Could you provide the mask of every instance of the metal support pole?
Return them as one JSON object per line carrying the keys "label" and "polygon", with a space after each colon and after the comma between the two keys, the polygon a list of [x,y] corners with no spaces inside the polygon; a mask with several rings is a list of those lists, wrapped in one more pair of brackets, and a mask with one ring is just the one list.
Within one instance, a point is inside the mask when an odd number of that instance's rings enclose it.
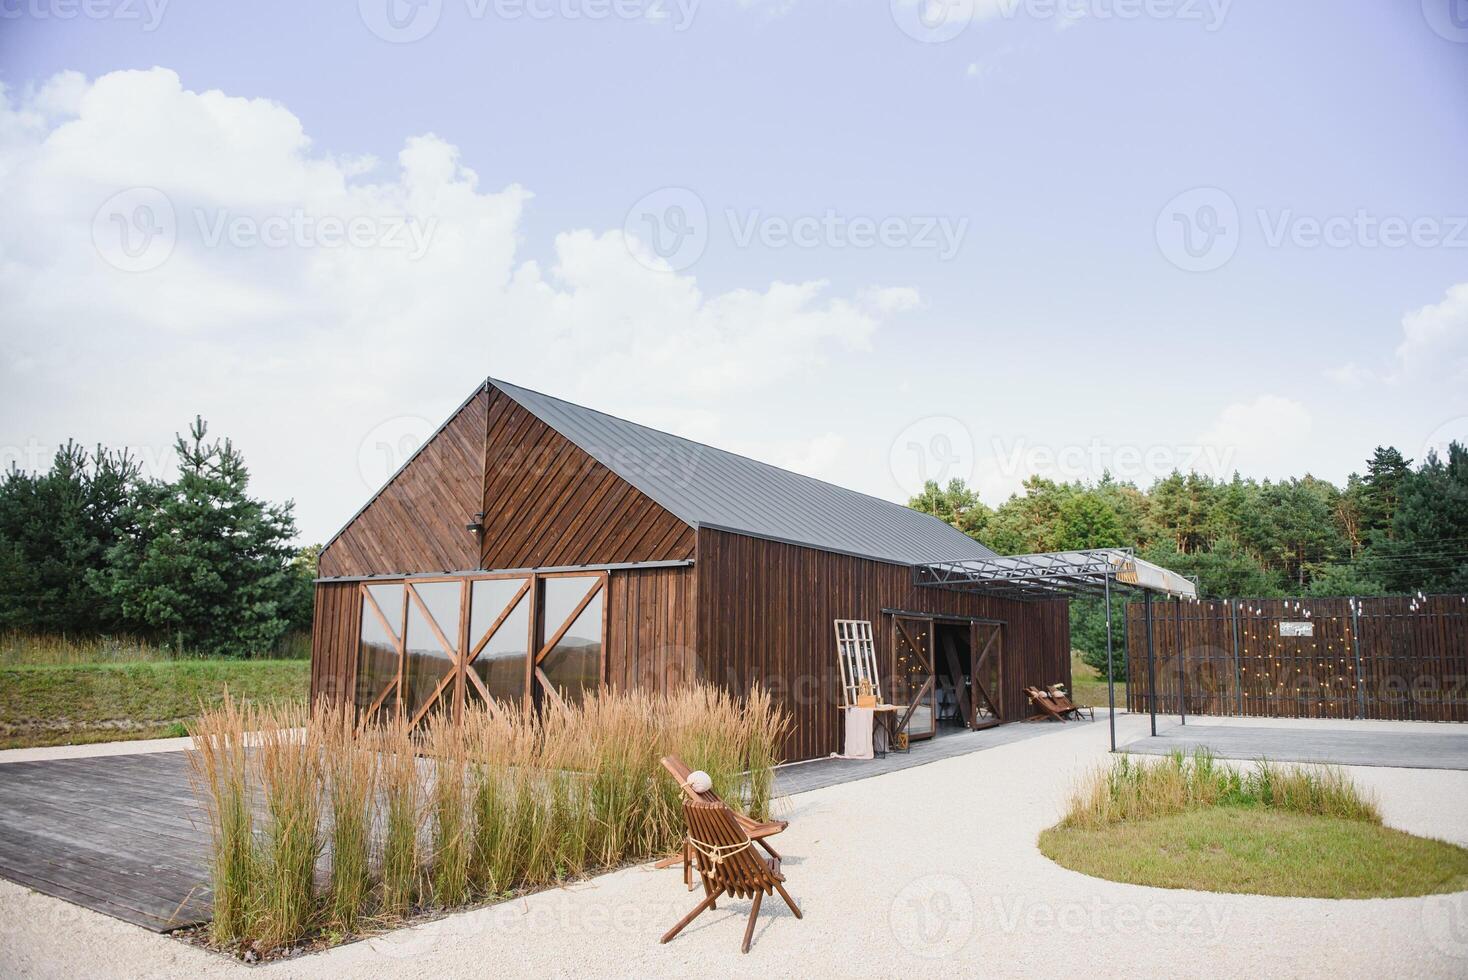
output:
{"label": "metal support pole", "polygon": [[1182,623],[1182,604],[1181,599],[1174,597],[1174,603],[1176,610],[1175,618],[1177,630],[1176,640],[1177,646],[1179,692],[1178,691],[1180,721],[1181,725],[1186,725],[1186,705],[1185,701],[1186,693],[1185,656],[1186,647],[1184,641]]}
{"label": "metal support pole", "polygon": [[1365,719],[1365,693],[1359,635],[1359,600],[1356,596],[1349,599],[1352,615],[1352,624],[1351,628],[1353,645],[1357,701],[1357,719]]}
{"label": "metal support pole", "polygon": [[1111,577],[1108,573],[1104,580],[1105,605],[1106,611],[1107,649],[1108,711],[1108,720],[1110,732],[1110,752],[1116,752],[1115,705],[1112,630],[1111,592],[1110,585]]}
{"label": "metal support pole", "polygon": [[1152,593],[1148,590],[1144,595],[1145,630],[1147,653],[1149,687],[1148,694],[1151,736],[1155,737],[1157,733],[1156,724],[1156,684],[1153,634]]}
{"label": "metal support pole", "polygon": [[1242,683],[1239,641],[1238,614],[1237,604],[1230,600],[1228,604],[1232,631],[1232,642],[1238,713],[1241,718],[1244,714],[1244,696]]}

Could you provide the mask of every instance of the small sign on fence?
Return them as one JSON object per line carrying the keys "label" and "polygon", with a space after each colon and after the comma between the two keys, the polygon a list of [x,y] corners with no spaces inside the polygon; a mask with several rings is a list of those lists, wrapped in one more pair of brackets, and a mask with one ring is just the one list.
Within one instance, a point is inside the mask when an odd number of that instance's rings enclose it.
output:
{"label": "small sign on fence", "polygon": [[1279,626],[1279,636],[1284,637],[1314,637],[1314,625],[1312,621],[1280,621]]}

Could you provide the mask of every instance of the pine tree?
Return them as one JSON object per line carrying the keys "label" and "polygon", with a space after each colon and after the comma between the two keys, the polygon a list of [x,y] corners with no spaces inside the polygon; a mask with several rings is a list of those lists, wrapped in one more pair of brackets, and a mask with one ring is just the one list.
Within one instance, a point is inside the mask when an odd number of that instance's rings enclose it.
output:
{"label": "pine tree", "polygon": [[138,463],[124,452],[113,453],[100,448],[92,455],[71,441],[58,450],[47,473],[33,474],[12,469],[0,483],[0,595],[0,627],[41,633],[90,635],[115,630],[121,623],[120,608],[97,582],[108,551],[118,539],[122,513],[137,482]]}
{"label": "pine tree", "polygon": [[144,484],[127,515],[135,526],[135,533],[112,548],[105,582],[130,622],[181,648],[202,653],[247,656],[268,651],[298,613],[299,575],[292,573],[293,505],[272,506],[248,496],[248,472],[241,456],[229,440],[206,442],[207,424],[198,417],[187,435],[176,438],[179,475],[174,482]]}
{"label": "pine tree", "polygon": [[1422,466],[1398,484],[1399,497],[1388,533],[1379,535],[1368,560],[1368,567],[1392,592],[1468,592],[1468,447],[1456,442],[1449,444],[1446,462],[1431,451]]}
{"label": "pine tree", "polygon": [[1367,465],[1367,473],[1363,480],[1359,506],[1363,536],[1370,540],[1374,537],[1389,539],[1392,535],[1393,518],[1400,500],[1402,484],[1412,476],[1411,463],[1395,448],[1377,446]]}

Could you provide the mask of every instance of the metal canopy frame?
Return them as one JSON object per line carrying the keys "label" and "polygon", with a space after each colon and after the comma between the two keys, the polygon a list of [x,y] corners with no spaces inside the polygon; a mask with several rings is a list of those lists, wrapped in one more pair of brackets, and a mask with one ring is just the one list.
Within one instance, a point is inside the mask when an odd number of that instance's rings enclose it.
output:
{"label": "metal canopy frame", "polygon": [[[913,574],[916,585],[1025,601],[1068,599],[1080,597],[1102,598],[1105,602],[1107,633],[1108,718],[1111,751],[1116,752],[1114,681],[1111,596],[1116,587],[1141,592],[1144,598],[1148,676],[1155,678],[1152,600],[1156,594],[1168,599],[1197,601],[1197,582],[1135,556],[1133,548],[1105,548],[915,564]],[[1149,707],[1151,734],[1156,735],[1156,681],[1150,685]],[[1181,686],[1179,698],[1181,723],[1187,724]]]}

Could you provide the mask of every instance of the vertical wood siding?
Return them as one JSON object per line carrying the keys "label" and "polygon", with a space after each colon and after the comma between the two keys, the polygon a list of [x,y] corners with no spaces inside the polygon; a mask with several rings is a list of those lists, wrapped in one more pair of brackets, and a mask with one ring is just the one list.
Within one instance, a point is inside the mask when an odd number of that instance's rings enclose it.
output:
{"label": "vertical wood siding", "polygon": [[1018,602],[914,586],[910,568],[701,528],[698,541],[697,582],[697,634],[699,659],[704,678],[743,693],[758,681],[783,700],[796,722],[784,754],[790,761],[821,757],[840,748],[839,684],[834,648],[834,619],[864,619],[873,622],[878,665],[885,679],[892,671],[891,625],[882,608],[987,618],[1005,621],[1001,708],[1005,720],[1018,720],[1030,713],[1021,687],[1069,681],[1069,609],[1065,602]]}
{"label": "vertical wood siding", "polygon": [[465,527],[480,508],[486,411],[490,393],[482,390],[447,423],[322,553],[318,572],[324,577],[459,571],[475,568],[478,560],[475,538]]}
{"label": "vertical wood siding", "polygon": [[310,696],[313,705],[323,699],[332,704],[351,700],[355,683],[356,660],[360,631],[361,604],[357,582],[340,583],[318,583],[316,587],[312,640],[312,659],[310,677]]}
{"label": "vertical wood siding", "polygon": [[483,473],[485,529],[479,567],[490,569],[689,559],[694,549],[694,530],[636,489],[500,391],[491,388],[487,409],[488,433]]}
{"label": "vertical wood siding", "polygon": [[695,641],[697,576],[693,567],[614,571],[609,581],[607,679],[610,686],[620,689],[662,690],[698,678]]}
{"label": "vertical wood siding", "polygon": [[[1468,596],[1430,596],[1414,605],[1409,597],[1365,598],[1354,624],[1349,599],[1244,599],[1236,615],[1224,602],[1184,603],[1154,601],[1154,651],[1158,712],[1177,713],[1179,687],[1184,687],[1187,714],[1402,720],[1468,721]],[[1144,611],[1142,602],[1127,605],[1128,707],[1135,712],[1149,710]],[[1314,635],[1310,637],[1280,635],[1280,622],[1310,622]],[[1360,679],[1355,664],[1359,648]]]}

